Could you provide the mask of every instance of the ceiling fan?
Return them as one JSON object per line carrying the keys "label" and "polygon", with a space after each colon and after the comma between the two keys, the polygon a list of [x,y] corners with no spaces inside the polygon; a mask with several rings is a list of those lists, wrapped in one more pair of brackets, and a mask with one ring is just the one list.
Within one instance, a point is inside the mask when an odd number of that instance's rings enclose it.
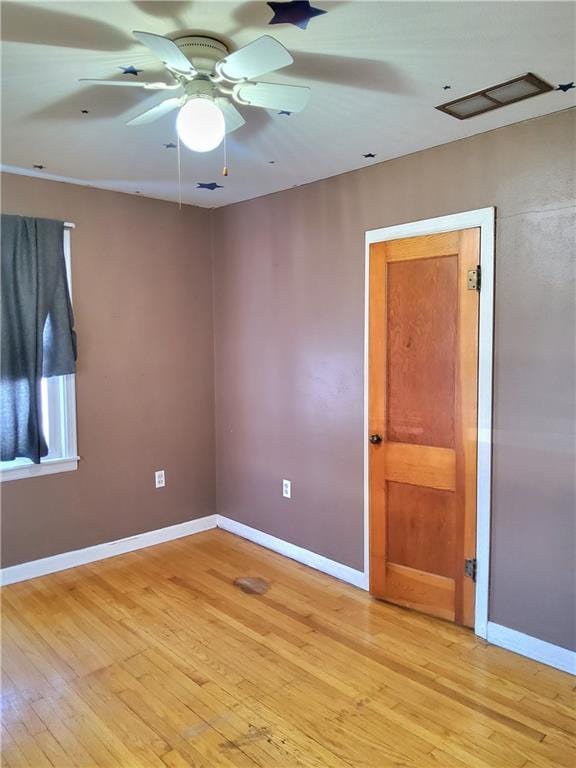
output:
{"label": "ceiling fan", "polygon": [[127,125],[133,126],[151,123],[174,110],[179,109],[176,125],[179,137],[192,151],[205,152],[214,149],[222,142],[224,135],[241,127],[246,122],[233,103],[279,111],[300,112],[309,100],[310,88],[306,87],[256,81],[253,79],[293,64],[293,57],[282,44],[270,36],[264,35],[231,54],[225,44],[214,38],[203,36],[185,36],[173,39],[147,32],[135,31],[133,36],[163,62],[173,82],[142,82],[81,78],[81,82],[124,87],[136,87],[154,91],[174,91],[174,95],[130,120]]}

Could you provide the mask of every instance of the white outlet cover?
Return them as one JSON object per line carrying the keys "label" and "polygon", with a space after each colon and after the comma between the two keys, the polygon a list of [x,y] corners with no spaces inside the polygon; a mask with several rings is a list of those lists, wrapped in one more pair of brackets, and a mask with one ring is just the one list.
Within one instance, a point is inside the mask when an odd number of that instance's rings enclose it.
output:
{"label": "white outlet cover", "polygon": [[159,470],[155,472],[155,487],[158,488],[165,487],[166,483],[165,475],[165,471],[163,470]]}
{"label": "white outlet cover", "polygon": [[283,479],[282,484],[282,494],[284,498],[286,498],[290,499],[291,497],[291,481],[289,480]]}

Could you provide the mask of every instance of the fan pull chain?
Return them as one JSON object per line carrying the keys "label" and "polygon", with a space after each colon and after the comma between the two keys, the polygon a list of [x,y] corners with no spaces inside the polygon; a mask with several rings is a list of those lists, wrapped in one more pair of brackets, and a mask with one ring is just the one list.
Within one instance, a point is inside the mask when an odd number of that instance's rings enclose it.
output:
{"label": "fan pull chain", "polygon": [[180,138],[177,132],[177,152],[178,174],[178,183],[179,201],[179,211],[182,207],[182,188],[181,165],[181,151]]}
{"label": "fan pull chain", "polygon": [[224,164],[222,172],[222,176],[227,177],[229,174],[227,162],[227,138],[225,133],[224,136],[223,142],[224,160]]}

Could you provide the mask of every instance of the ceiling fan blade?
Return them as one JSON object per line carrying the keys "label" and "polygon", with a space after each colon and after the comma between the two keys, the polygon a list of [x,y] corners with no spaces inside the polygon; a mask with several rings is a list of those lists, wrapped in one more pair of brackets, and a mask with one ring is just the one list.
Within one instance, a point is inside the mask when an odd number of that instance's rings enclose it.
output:
{"label": "ceiling fan blade", "polygon": [[300,112],[307,104],[310,94],[310,88],[303,86],[297,86],[258,82],[253,83],[238,83],[233,90],[233,96],[239,103],[274,110],[293,112]]}
{"label": "ceiling fan blade", "polygon": [[184,104],[186,98],[172,98],[164,100],[164,101],[127,122],[127,125],[131,126],[147,124],[155,121]]}
{"label": "ceiling fan blade", "polygon": [[227,99],[222,97],[215,99],[223,114],[225,123],[225,129],[227,134],[232,132],[244,125],[246,121],[233,104]]}
{"label": "ceiling fan blade", "polygon": [[170,68],[191,75],[196,74],[196,70],[178,47],[175,42],[163,36],[141,31],[134,31],[133,34],[136,39],[148,48],[166,65]]}
{"label": "ceiling fan blade", "polygon": [[80,78],[78,82],[87,82],[99,85],[143,88],[147,90],[172,90],[180,88],[180,84],[170,84],[162,82],[140,82],[116,80],[106,80],[90,78]]}
{"label": "ceiling fan blade", "polygon": [[221,60],[217,65],[217,71],[227,79],[233,81],[251,79],[280,69],[294,63],[291,55],[282,44],[270,36],[264,35]]}

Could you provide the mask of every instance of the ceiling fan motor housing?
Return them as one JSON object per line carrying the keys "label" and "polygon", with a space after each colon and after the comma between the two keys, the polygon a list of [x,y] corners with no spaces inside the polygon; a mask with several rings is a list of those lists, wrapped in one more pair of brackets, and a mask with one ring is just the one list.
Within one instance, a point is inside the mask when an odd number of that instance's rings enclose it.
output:
{"label": "ceiling fan motor housing", "polygon": [[215,64],[229,53],[229,49],[220,41],[216,39],[204,36],[187,36],[174,39],[174,42],[199,73],[208,75],[214,71]]}
{"label": "ceiling fan motor housing", "polygon": [[200,74],[194,80],[190,81],[183,86],[187,97],[190,98],[208,98],[213,100],[216,95],[214,85],[208,76]]}

